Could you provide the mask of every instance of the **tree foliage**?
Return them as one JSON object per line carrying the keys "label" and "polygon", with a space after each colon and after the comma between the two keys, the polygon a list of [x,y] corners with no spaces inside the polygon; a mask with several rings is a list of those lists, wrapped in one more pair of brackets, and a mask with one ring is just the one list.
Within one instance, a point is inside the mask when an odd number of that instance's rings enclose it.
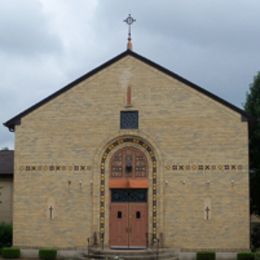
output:
{"label": "tree foliage", "polygon": [[250,84],[250,89],[248,93],[247,92],[246,102],[244,107],[246,112],[247,112],[251,115],[253,119],[250,123],[249,132],[249,137],[250,159],[250,174],[251,208],[251,212],[256,214],[260,214],[260,72],[258,72],[254,79],[253,83]]}
{"label": "tree foliage", "polygon": [[11,224],[1,223],[0,224],[0,248],[5,247],[11,246],[12,244],[12,226]]}
{"label": "tree foliage", "polygon": [[8,147],[4,147],[0,149],[0,151],[8,151],[10,149]]}

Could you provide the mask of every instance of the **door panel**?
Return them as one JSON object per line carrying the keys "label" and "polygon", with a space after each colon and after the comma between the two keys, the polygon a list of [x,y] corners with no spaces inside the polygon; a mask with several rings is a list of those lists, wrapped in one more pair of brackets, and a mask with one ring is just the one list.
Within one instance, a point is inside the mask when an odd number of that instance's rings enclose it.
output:
{"label": "door panel", "polygon": [[110,160],[110,172],[109,185],[111,193],[110,215],[109,220],[109,242],[111,247],[127,248],[132,247],[147,247],[147,236],[148,228],[147,209],[148,185],[148,162],[144,152],[134,147],[127,146],[116,151],[112,156]]}
{"label": "door panel", "polygon": [[128,224],[129,226],[128,221],[129,216],[128,215],[128,203],[111,203],[110,210],[110,246],[115,247],[128,247]]}
{"label": "door panel", "polygon": [[130,247],[145,248],[147,245],[147,234],[148,230],[147,215],[147,203],[131,203],[125,202],[127,203],[111,203],[110,214],[110,247],[126,248]]}
{"label": "door panel", "polygon": [[146,247],[147,245],[147,231],[148,233],[147,226],[147,203],[129,203],[129,247]]}

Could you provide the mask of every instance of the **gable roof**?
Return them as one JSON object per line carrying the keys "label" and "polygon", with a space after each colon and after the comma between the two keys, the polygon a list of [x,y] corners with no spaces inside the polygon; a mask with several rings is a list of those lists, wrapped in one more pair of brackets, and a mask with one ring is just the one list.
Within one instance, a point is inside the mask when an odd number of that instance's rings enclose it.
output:
{"label": "gable roof", "polygon": [[14,151],[12,150],[1,150],[0,153],[0,177],[13,175],[14,169]]}
{"label": "gable roof", "polygon": [[145,63],[150,66],[151,66],[181,82],[203,94],[218,102],[243,116],[244,119],[249,119],[249,115],[243,110],[237,107],[221,98],[217,96],[197,85],[169,70],[142,56],[128,49],[122,53],[108,61],[91,71],[72,82],[52,94],[24,111],[20,113],[6,122],[5,121],[4,126],[8,127],[10,131],[15,131],[15,125],[19,125],[21,118],[33,111],[39,107],[46,103],[80,83],[93,75],[98,72],[102,70],[121,59],[129,55]]}

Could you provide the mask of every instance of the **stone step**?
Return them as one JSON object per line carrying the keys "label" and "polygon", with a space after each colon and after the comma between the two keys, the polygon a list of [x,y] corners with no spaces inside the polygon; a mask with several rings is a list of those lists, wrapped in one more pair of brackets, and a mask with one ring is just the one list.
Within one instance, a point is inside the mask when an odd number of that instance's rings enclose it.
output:
{"label": "stone step", "polygon": [[89,256],[85,256],[85,259],[93,259],[111,260],[161,260],[165,259],[172,260],[178,260],[178,258],[177,256],[167,255],[163,255],[155,256],[157,255],[141,256],[136,255],[132,256],[110,256],[104,256],[91,255],[87,255]]}
{"label": "stone step", "polygon": [[93,248],[89,250],[89,252],[84,254],[84,257],[86,257],[86,259],[96,259],[117,260],[157,260],[164,259],[173,260],[177,260],[178,258],[176,254],[173,250],[167,249],[159,249],[158,251],[153,249],[139,250],[121,250],[103,249],[105,250],[95,248],[94,250]]}

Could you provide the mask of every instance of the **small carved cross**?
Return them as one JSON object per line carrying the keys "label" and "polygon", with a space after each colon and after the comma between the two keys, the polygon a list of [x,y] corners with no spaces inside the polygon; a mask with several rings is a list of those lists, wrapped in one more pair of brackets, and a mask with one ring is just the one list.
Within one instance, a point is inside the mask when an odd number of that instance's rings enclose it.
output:
{"label": "small carved cross", "polygon": [[51,221],[53,218],[53,211],[54,209],[51,205],[49,208],[49,214],[50,212],[49,217]]}
{"label": "small carved cross", "polygon": [[209,220],[209,216],[210,208],[207,206],[205,210],[206,212],[206,219]]}

